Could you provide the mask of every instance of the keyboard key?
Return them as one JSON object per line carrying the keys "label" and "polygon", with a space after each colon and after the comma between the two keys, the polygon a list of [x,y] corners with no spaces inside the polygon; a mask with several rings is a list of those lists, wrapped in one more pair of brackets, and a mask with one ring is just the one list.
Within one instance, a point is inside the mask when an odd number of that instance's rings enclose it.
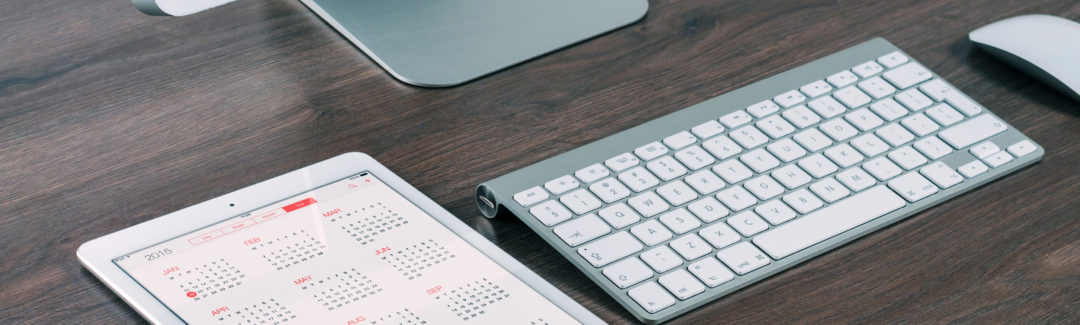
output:
{"label": "keyboard key", "polygon": [[885,152],[889,150],[890,146],[878,137],[872,133],[868,133],[855,138],[849,143],[867,157],[872,157]]}
{"label": "keyboard key", "polygon": [[733,280],[735,275],[725,267],[716,259],[710,257],[699,261],[689,265],[688,270],[706,285],[710,287],[714,287],[727,282]]}
{"label": "keyboard key", "polygon": [[751,122],[753,118],[743,110],[738,110],[728,114],[721,117],[719,120],[721,123],[729,128],[734,128]]}
{"label": "keyboard key", "polygon": [[989,156],[983,160],[989,166],[994,168],[999,167],[1013,160],[1013,158],[1008,152],[1002,151]]}
{"label": "keyboard key", "polygon": [[901,120],[901,124],[909,130],[920,137],[926,136],[941,128],[937,124],[921,113],[918,113]]}
{"label": "keyboard key", "polygon": [[883,75],[884,78],[900,89],[905,89],[932,78],[932,74],[928,70],[917,63],[911,62],[886,72]]}
{"label": "keyboard key", "polygon": [[597,180],[607,176],[610,174],[609,170],[600,164],[598,163],[594,164],[575,172],[575,176],[580,180],[586,183],[590,183]]}
{"label": "keyboard key", "polygon": [[661,273],[668,271],[682,265],[683,259],[681,258],[667,246],[659,246],[643,253],[640,257],[648,265],[653,268],[656,272]]}
{"label": "keyboard key", "polygon": [[912,111],[917,111],[928,107],[934,103],[930,98],[926,97],[923,93],[916,89],[909,89],[911,90],[904,91],[895,96],[895,99]]}
{"label": "keyboard key", "polygon": [[833,86],[837,88],[846,86],[854,83],[860,78],[848,70],[845,70],[830,76],[826,79]]}
{"label": "keyboard key", "polygon": [[756,123],[757,127],[774,139],[777,139],[792,133],[796,130],[794,126],[782,118],[778,115],[774,115],[761,120]]}
{"label": "keyboard key", "polygon": [[801,189],[784,196],[783,201],[800,213],[805,214],[823,206],[824,202],[806,189]]}
{"label": "keyboard key", "polygon": [[597,214],[613,227],[617,229],[620,229],[638,222],[642,218],[637,213],[624,203],[619,203],[599,210]]}
{"label": "keyboard key", "polygon": [[928,159],[919,153],[910,146],[905,146],[890,152],[887,156],[898,165],[906,170],[911,170],[928,163]]}
{"label": "keyboard key", "polygon": [[846,120],[857,127],[862,131],[868,131],[881,125],[885,122],[878,116],[866,108],[862,108],[845,115]]}
{"label": "keyboard key", "polygon": [[766,116],[775,112],[781,108],[777,104],[770,100],[766,100],[750,106],[746,108],[746,111],[756,117],[759,118]]}
{"label": "keyboard key", "polygon": [[832,91],[833,87],[823,80],[818,80],[809,84],[802,86],[799,90],[807,96],[811,98],[817,97],[825,94]]}
{"label": "keyboard key", "polygon": [[554,228],[553,232],[561,238],[566,243],[570,246],[576,246],[611,232],[611,227],[594,214],[589,214],[564,223]]}
{"label": "keyboard key", "polygon": [[708,170],[703,170],[690,175],[683,179],[685,182],[692,187],[699,193],[703,195],[707,195],[723,188],[725,184],[716,174]]}
{"label": "keyboard key", "polygon": [[769,138],[762,132],[752,125],[749,125],[732,131],[729,135],[732,139],[747,149],[751,149],[761,145],[769,141]]}
{"label": "keyboard key", "polygon": [[643,243],[648,246],[653,246],[670,239],[673,237],[672,232],[662,225],[657,220],[654,219],[648,220],[631,228],[630,232]]}
{"label": "keyboard key", "polygon": [[881,64],[887,68],[894,68],[904,63],[908,62],[908,58],[898,51],[895,51],[878,58],[877,62]]}
{"label": "keyboard key", "polygon": [[659,194],[673,206],[678,206],[698,198],[697,193],[682,181],[677,180],[663,185],[657,188],[657,193]]}
{"label": "keyboard key", "polygon": [[856,164],[862,161],[865,157],[848,144],[844,143],[825,150],[824,153],[828,158],[842,168],[845,168]]}
{"label": "keyboard key", "polygon": [[888,182],[888,186],[902,196],[909,202],[915,202],[938,192],[938,187],[922,176],[918,173],[912,172],[896,178]]}
{"label": "keyboard key", "polygon": [[831,203],[843,198],[851,194],[850,190],[845,187],[833,178],[830,177],[813,184],[809,187],[811,191],[826,202]]}
{"label": "keyboard key", "polygon": [[1035,145],[1031,142],[1027,140],[1023,140],[1007,147],[1007,151],[1013,155],[1017,157],[1022,157],[1026,155],[1034,152],[1037,150]]}
{"label": "keyboard key", "polygon": [[600,267],[640,251],[645,247],[625,231],[622,231],[596,240],[579,248],[578,253],[595,267]]}
{"label": "keyboard key", "polygon": [[712,247],[697,235],[691,233],[675,239],[668,243],[669,245],[686,260],[693,260],[703,256],[707,255],[713,251]]}
{"label": "keyboard key", "polygon": [[813,112],[805,105],[799,105],[784,111],[781,115],[791,123],[800,129],[808,127],[821,121],[821,119],[817,114]]}
{"label": "keyboard key", "polygon": [[848,109],[835,99],[831,97],[822,97],[809,102],[810,108],[824,119],[828,119],[840,115]]}
{"label": "keyboard key", "polygon": [[654,275],[654,272],[639,259],[635,258],[629,258],[620,261],[609,266],[602,271],[605,276],[620,288],[626,288],[633,285],[650,278]]}
{"label": "keyboard key", "polygon": [[957,93],[957,91],[940,79],[935,79],[919,85],[919,88],[922,92],[936,101],[943,101],[945,98],[950,97]]}
{"label": "keyboard key", "polygon": [[806,155],[807,151],[799,145],[794,142],[791,138],[786,138],[772,143],[766,146],[766,149],[771,153],[784,162],[790,162]]}
{"label": "keyboard key", "polygon": [[638,195],[629,199],[627,203],[637,211],[641,215],[647,218],[668,210],[669,205],[654,192],[649,191]]}
{"label": "keyboard key", "polygon": [[668,153],[669,151],[668,147],[659,142],[655,141],[645,145],[634,150],[634,152],[637,156],[646,161],[651,160],[664,155]]}
{"label": "keyboard key", "polygon": [[618,175],[618,179],[636,192],[640,192],[650,188],[659,184],[660,181],[648,171],[641,167],[636,167]]}
{"label": "keyboard key", "polygon": [[674,155],[681,163],[691,170],[697,170],[713,164],[716,161],[714,157],[698,146],[691,146],[678,152]]}
{"label": "keyboard key", "polygon": [[696,216],[704,222],[709,223],[728,215],[729,211],[718,201],[711,197],[706,197],[688,205],[687,208]]}
{"label": "keyboard key", "polygon": [[875,103],[869,106],[872,111],[880,116],[887,121],[893,121],[908,114],[908,110],[892,99],[890,98]]}
{"label": "keyboard key", "polygon": [[812,179],[810,175],[805,172],[799,167],[796,165],[786,165],[775,170],[771,173],[772,177],[789,189],[793,189],[811,182]]}
{"label": "keyboard key", "polygon": [[629,153],[624,153],[605,161],[605,165],[612,170],[616,172],[622,171],[639,164],[639,159],[633,155]]}
{"label": "keyboard key", "polygon": [[755,237],[752,242],[762,249],[772,257],[778,259],[784,258],[806,248],[830,238],[905,206],[904,200],[883,186],[878,186],[852,196],[814,213],[795,220],[787,224],[775,228]]}
{"label": "keyboard key", "polygon": [[763,175],[749,180],[742,185],[746,188],[761,200],[767,200],[779,195],[785,191],[785,188],[780,184],[767,175]]}
{"label": "keyboard key", "polygon": [[545,225],[548,226],[552,226],[564,221],[569,220],[572,216],[571,212],[554,200],[550,200],[540,204],[530,209],[530,213]]}
{"label": "keyboard key", "polygon": [[703,142],[702,147],[710,153],[720,159],[726,159],[734,156],[742,151],[742,148],[728,137],[721,135]]}
{"label": "keyboard key", "polygon": [[704,292],[705,286],[693,277],[690,273],[685,270],[678,270],[662,276],[657,280],[669,291],[681,300],[685,300]]}
{"label": "keyboard key", "polygon": [[850,87],[843,88],[833,93],[833,96],[849,108],[856,108],[868,104],[872,101],[871,97],[855,87],[856,86],[848,86]]}
{"label": "keyboard key", "polygon": [[664,144],[675,150],[677,150],[685,147],[696,142],[698,140],[694,135],[687,131],[682,131],[667,137],[662,140]]}
{"label": "keyboard key", "polygon": [[786,108],[803,102],[807,99],[803,94],[796,90],[791,90],[775,97],[774,101],[779,104]]}
{"label": "keyboard key", "polygon": [[755,171],[761,173],[776,167],[780,165],[780,161],[765,150],[761,149],[757,149],[740,156],[740,160]]}
{"label": "keyboard key", "polygon": [[616,179],[612,178],[606,178],[589,186],[589,189],[602,200],[607,203],[611,203],[630,196],[633,192]]}
{"label": "keyboard key", "polygon": [[768,257],[757,248],[749,242],[743,242],[722,250],[717,254],[717,258],[739,275],[744,275],[763,266],[768,265],[771,261]]}
{"label": "keyboard key", "polygon": [[570,175],[565,175],[555,179],[544,184],[544,187],[553,194],[559,195],[573,189],[578,187],[580,183]]}
{"label": "keyboard key", "polygon": [[880,181],[885,181],[901,174],[903,171],[900,167],[884,157],[880,157],[872,160],[862,165],[862,168],[871,174]]}
{"label": "keyboard key", "polygon": [[547,199],[549,196],[547,192],[537,186],[518,193],[513,196],[514,200],[521,205],[527,207],[529,206]]}
{"label": "keyboard key", "polygon": [[561,197],[560,198],[560,202],[571,210],[576,214],[581,215],[599,208],[602,204],[600,200],[598,199],[588,191],[584,189],[579,189]]}
{"label": "keyboard key", "polygon": [[713,172],[721,177],[730,184],[737,183],[752,176],[753,172],[743,164],[737,160],[728,160],[718,164],[712,168]]}
{"label": "keyboard key", "polygon": [[742,237],[731,228],[725,224],[721,222],[706,227],[699,231],[698,234],[716,248],[723,248],[740,241]]}
{"label": "keyboard key", "polygon": [[859,65],[851,69],[855,73],[861,77],[867,78],[883,71],[884,71],[884,67],[873,61],[870,61]]}
{"label": "keyboard key", "polygon": [[982,174],[989,170],[989,167],[980,161],[976,160],[966,164],[962,165],[958,168],[958,172],[959,172],[969,179]]}
{"label": "keyboard key", "polygon": [[832,145],[833,143],[830,139],[818,130],[815,127],[814,129],[810,129],[797,134],[793,137],[797,142],[810,152],[818,151]]}
{"label": "keyboard key", "polygon": [[855,127],[841,119],[835,119],[822,123],[819,127],[822,131],[836,141],[844,141],[858,134],[859,132]]}
{"label": "keyboard key", "polygon": [[677,178],[687,173],[687,169],[673,158],[670,156],[664,156],[646,164],[647,168],[662,180],[667,181]]}
{"label": "keyboard key", "polygon": [[672,306],[676,303],[676,299],[664,289],[654,282],[648,282],[644,284],[628,291],[628,295],[632,298],[644,309],[650,313],[655,313]]}
{"label": "keyboard key", "polygon": [[720,124],[717,120],[710,120],[706,122],[692,128],[691,131],[693,134],[702,139],[706,139],[721,133],[725,130],[724,126]]}
{"label": "keyboard key", "polygon": [[1005,124],[989,114],[984,114],[953,126],[938,133],[938,136],[947,143],[951,145],[956,149],[962,149],[970,145],[986,139],[992,136],[1005,131],[1007,128]]}
{"label": "keyboard key", "polygon": [[836,174],[836,177],[839,181],[853,191],[858,192],[875,185],[876,181],[867,173],[861,168],[852,168]]}
{"label": "keyboard key", "polygon": [[934,106],[927,110],[926,114],[936,122],[944,126],[948,126],[956,123],[964,119],[964,115],[954,109],[950,105],[943,103]]}
{"label": "keyboard key", "polygon": [[880,99],[890,95],[896,92],[896,88],[889,84],[879,77],[874,77],[858,83],[857,86],[862,90],[876,99]]}
{"label": "keyboard key", "polygon": [[920,152],[931,159],[935,160],[943,157],[953,152],[954,150],[934,135],[930,137],[924,138],[919,140],[914,143],[914,147]]}
{"label": "keyboard key", "polygon": [[965,96],[958,93],[954,93],[946,98],[946,102],[968,116],[973,116],[977,115],[982,112],[982,107],[976,103]]}
{"label": "keyboard key", "polygon": [[972,155],[979,159],[984,159],[1002,150],[992,142],[988,141],[984,141],[972,147],[968,150]]}
{"label": "keyboard key", "polygon": [[731,211],[739,211],[747,208],[757,203],[757,199],[743,188],[741,187],[735,187],[720,192],[715,196],[728,207]]}
{"label": "keyboard key", "polygon": [[896,123],[890,124],[880,128],[875,131],[876,135],[893,146],[900,146],[915,139],[915,135],[910,132]]}
{"label": "keyboard key", "polygon": [[760,216],[765,219],[770,223],[774,225],[777,225],[797,217],[795,211],[779,200],[772,200],[755,207],[754,211]]}
{"label": "keyboard key", "polygon": [[920,168],[920,173],[939,187],[945,189],[960,183],[964,180],[964,177],[959,174],[954,170],[946,165],[945,163],[939,161],[931,164],[921,169]]}
{"label": "keyboard key", "polygon": [[744,236],[750,236],[765,230],[768,229],[768,225],[765,220],[762,219],[752,211],[746,211],[735,215],[727,219],[726,222]]}
{"label": "keyboard key", "polygon": [[839,168],[835,164],[826,158],[821,154],[816,154],[808,156],[808,157],[798,161],[798,166],[816,178],[820,178],[836,172]]}

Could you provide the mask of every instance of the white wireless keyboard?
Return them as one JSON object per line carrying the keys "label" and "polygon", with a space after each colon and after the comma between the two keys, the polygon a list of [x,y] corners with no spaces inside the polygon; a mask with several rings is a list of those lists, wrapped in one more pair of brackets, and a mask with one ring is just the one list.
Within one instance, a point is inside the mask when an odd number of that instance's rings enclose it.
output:
{"label": "white wireless keyboard", "polygon": [[1042,158],[1044,149],[882,38],[876,39],[503,176],[481,185],[477,191],[478,206],[489,217],[502,210],[514,213],[643,322],[653,323],[665,321],[829,250],[1036,161]]}

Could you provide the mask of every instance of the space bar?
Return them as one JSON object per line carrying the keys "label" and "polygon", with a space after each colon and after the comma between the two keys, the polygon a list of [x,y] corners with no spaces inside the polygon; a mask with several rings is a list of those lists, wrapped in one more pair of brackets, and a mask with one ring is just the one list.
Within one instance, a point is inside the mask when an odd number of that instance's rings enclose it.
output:
{"label": "space bar", "polygon": [[781,259],[808,247],[842,233],[876,218],[903,207],[907,203],[902,198],[884,186],[878,186],[836,203],[823,209],[805,216],[785,225],[780,226],[753,238],[753,243],[759,247],[775,259]]}

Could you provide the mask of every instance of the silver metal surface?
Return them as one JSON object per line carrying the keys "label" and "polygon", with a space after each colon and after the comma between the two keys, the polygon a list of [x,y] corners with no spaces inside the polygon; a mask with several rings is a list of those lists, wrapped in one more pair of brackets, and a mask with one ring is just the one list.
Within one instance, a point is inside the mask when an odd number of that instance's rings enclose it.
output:
{"label": "silver metal surface", "polygon": [[519,0],[300,0],[397,79],[410,84],[429,87],[446,87],[462,83],[629,24],[643,17],[648,7],[647,0],[547,0],[541,1]]}

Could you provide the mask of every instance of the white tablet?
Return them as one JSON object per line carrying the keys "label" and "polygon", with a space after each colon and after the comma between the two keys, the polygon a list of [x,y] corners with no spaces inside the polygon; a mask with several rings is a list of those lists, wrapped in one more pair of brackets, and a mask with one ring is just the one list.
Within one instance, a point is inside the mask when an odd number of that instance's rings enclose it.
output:
{"label": "white tablet", "polygon": [[84,243],[76,252],[83,265],[149,321],[162,324],[600,324],[602,321],[367,155],[348,153]]}

